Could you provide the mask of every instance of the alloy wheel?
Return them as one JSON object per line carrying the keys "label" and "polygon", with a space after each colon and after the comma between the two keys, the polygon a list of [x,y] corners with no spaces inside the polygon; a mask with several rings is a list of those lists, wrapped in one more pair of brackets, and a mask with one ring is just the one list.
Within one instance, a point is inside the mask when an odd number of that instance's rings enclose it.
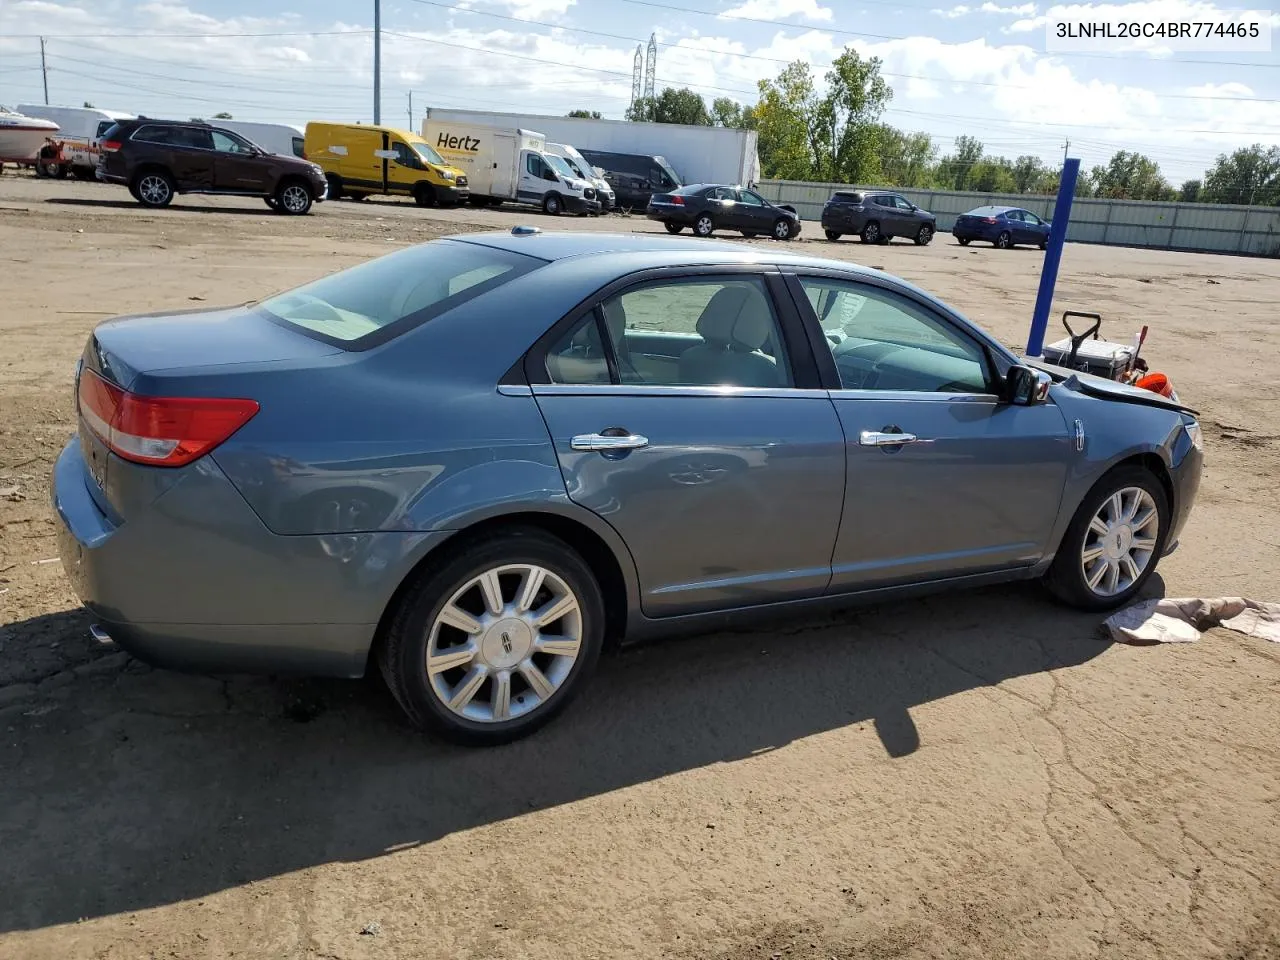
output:
{"label": "alloy wheel", "polygon": [[879,241],[881,235],[879,226],[875,223],[870,223],[864,229],[862,235],[863,240],[868,243],[875,243]]}
{"label": "alloy wheel", "polygon": [[299,184],[291,184],[282,191],[280,199],[283,206],[289,213],[298,213],[306,208],[310,200],[307,190]]}
{"label": "alloy wheel", "polygon": [[779,240],[786,240],[790,238],[791,230],[790,224],[784,219],[780,219],[775,223],[773,233],[775,238]]}
{"label": "alloy wheel", "polygon": [[143,177],[139,182],[138,189],[139,196],[147,203],[158,205],[166,202],[170,195],[170,188],[166,180],[158,175],[152,174]]}
{"label": "alloy wheel", "polygon": [[545,567],[523,563],[494,567],[470,579],[449,598],[432,622],[427,640],[426,670],[431,691],[449,711],[469,721],[493,724],[513,720],[539,709],[557,693],[572,671],[583,643],[583,616],[580,601],[564,579]]}
{"label": "alloy wheel", "polygon": [[694,232],[701,237],[709,236],[713,232],[714,226],[713,222],[710,217],[704,214],[697,219],[694,226]]}
{"label": "alloy wheel", "polygon": [[1142,575],[1155,556],[1160,530],[1159,510],[1151,494],[1139,487],[1131,486],[1119,489],[1103,502],[1088,525],[1080,556],[1081,568],[1085,582],[1091,591],[1101,597],[1115,596],[1130,588]]}

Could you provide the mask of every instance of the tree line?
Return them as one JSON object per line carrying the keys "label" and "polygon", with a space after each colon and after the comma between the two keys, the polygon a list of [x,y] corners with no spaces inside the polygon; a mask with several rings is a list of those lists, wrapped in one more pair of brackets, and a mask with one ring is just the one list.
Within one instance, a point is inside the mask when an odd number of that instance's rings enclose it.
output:
{"label": "tree line", "polygon": [[[1032,154],[1011,158],[989,154],[978,137],[958,136],[950,153],[942,155],[929,133],[904,131],[880,120],[894,93],[882,76],[880,58],[865,58],[849,47],[831,64],[821,90],[807,61],[789,63],[774,79],[760,81],[758,102],[747,107],[725,96],[708,103],[691,88],[665,88],[657,96],[637,100],[627,111],[627,120],[756,129],[762,172],[766,178],[915,188],[999,193],[1056,194],[1061,172]],[[1118,150],[1107,163],[1080,173],[1075,196],[1115,199],[1171,200],[1280,206],[1280,147],[1257,144],[1220,155],[1202,178],[1188,180],[1176,187],[1162,174],[1156,161],[1136,151]],[[599,118],[599,113],[576,109],[568,115]]]}

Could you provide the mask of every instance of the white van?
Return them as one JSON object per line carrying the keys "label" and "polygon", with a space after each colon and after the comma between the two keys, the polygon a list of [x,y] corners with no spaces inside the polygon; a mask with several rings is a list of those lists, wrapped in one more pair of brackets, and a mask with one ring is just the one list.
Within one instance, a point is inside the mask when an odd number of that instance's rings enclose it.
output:
{"label": "white van", "polygon": [[40,104],[19,104],[18,111],[27,116],[49,120],[58,124],[59,130],[57,137],[63,144],[62,161],[78,179],[91,181],[95,179],[98,156],[97,144],[101,134],[118,120],[133,119],[133,114],[94,108],[81,108],[48,106]]}
{"label": "white van", "polygon": [[582,215],[599,213],[601,205],[593,181],[579,176],[562,156],[549,152],[543,134],[523,129],[493,127],[462,123],[442,123],[428,120],[423,123],[422,136],[449,164],[467,173],[471,204],[478,206],[512,202],[539,206],[550,215],[566,212]]}
{"label": "white van", "polygon": [[269,153],[278,155],[304,157],[304,131],[291,125],[230,120],[211,120],[207,122],[216,126],[239,134]]}
{"label": "white van", "polygon": [[572,145],[548,142],[546,146],[547,152],[562,157],[578,177],[591,181],[595,187],[602,211],[611,211],[615,205],[615,195],[611,187],[601,174],[592,167]]}

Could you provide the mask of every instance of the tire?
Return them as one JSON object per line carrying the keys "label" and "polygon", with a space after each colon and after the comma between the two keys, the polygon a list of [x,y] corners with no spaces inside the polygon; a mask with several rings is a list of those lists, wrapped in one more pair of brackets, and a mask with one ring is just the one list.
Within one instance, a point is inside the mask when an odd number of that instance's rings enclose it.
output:
{"label": "tire", "polygon": [[673,235],[681,233],[683,229],[683,225],[671,222],[664,222],[664,226],[667,232]]}
{"label": "tire", "polygon": [[962,246],[967,246],[971,242],[970,238],[957,238],[958,243]]}
{"label": "tire", "polygon": [[543,197],[542,207],[544,214],[551,216],[559,216],[563,209],[563,204],[559,195],[555,193],[550,193]]}
{"label": "tire", "polygon": [[297,179],[287,179],[280,182],[278,186],[274,197],[276,205],[275,209],[285,214],[295,216],[306,215],[311,210],[313,199],[311,191],[305,183]]}
{"label": "tire", "polygon": [[706,238],[711,236],[716,228],[712,218],[709,214],[705,213],[698,216],[693,225],[693,233],[700,238]]}
{"label": "tire", "polygon": [[934,228],[927,224],[921,226],[914,240],[915,244],[919,246],[926,246],[931,242],[934,236]]}
{"label": "tire", "polygon": [[96,172],[93,168],[79,167],[72,167],[72,175],[78,180],[85,182],[92,182],[96,181]]}
{"label": "tire", "polygon": [[[1056,556],[1044,579],[1045,585],[1060,601],[1082,610],[1101,611],[1121,607],[1139,593],[1157,567],[1166,542],[1171,519],[1168,497],[1160,481],[1147,469],[1136,466],[1121,466],[1105,474],[1084,499],[1064,534]],[[1140,525],[1115,523],[1116,534],[1104,534],[1092,524],[1096,517],[1106,527],[1115,510],[1111,498],[1119,494],[1122,517],[1136,503],[1136,519],[1141,520],[1148,507],[1155,511],[1154,520]],[[1087,574],[1097,574],[1099,562],[1118,571],[1114,582],[1108,568],[1095,586],[1091,586]],[[1136,540],[1151,540],[1150,552],[1128,544]],[[1101,548],[1102,553],[1091,563],[1084,559],[1085,554]],[[1123,557],[1129,557],[1134,566],[1140,566],[1137,578],[1132,576],[1133,567],[1126,565]],[[1110,557],[1122,557],[1112,564]]]}
{"label": "tire", "polygon": [[413,194],[413,198],[416,204],[420,207],[430,207],[436,204],[436,199],[435,192],[430,184],[419,183],[414,187]]}
{"label": "tire", "polygon": [[836,231],[830,230],[825,230],[824,233],[828,241],[835,242],[841,240],[842,234]]}
{"label": "tire", "polygon": [[1011,249],[1013,245],[1011,235],[1008,231],[1002,231],[993,242],[994,246],[999,249]]}
{"label": "tire", "polygon": [[[516,528],[467,545],[421,572],[401,598],[376,653],[381,673],[411,724],[454,741],[473,746],[499,745],[527,736],[554,718],[581,691],[597,664],[604,637],[604,597],[589,567],[568,544],[538,529]],[[579,638],[573,657],[536,651],[537,633],[526,626],[528,614],[514,613],[527,580],[516,573],[521,566],[541,568],[552,590],[539,589],[533,599],[532,610],[547,610],[568,595],[577,601],[576,611],[548,624],[561,637]],[[483,588],[474,584],[485,575],[506,568],[512,572],[498,580],[503,616],[480,612],[486,607]],[[474,621],[490,620],[488,629],[469,642],[465,631],[441,619],[447,607]],[[450,667],[428,670],[429,651],[446,654],[470,643],[472,655]],[[514,713],[527,696],[536,702],[508,720],[494,719],[504,701]],[[534,683],[539,676],[550,692],[543,695],[525,676],[527,663],[537,667]],[[507,699],[501,699],[497,677],[507,674]],[[447,697],[468,697],[459,707],[450,707]],[[479,674],[480,678],[466,695],[466,680]]]}
{"label": "tire", "polygon": [[326,174],[327,189],[326,200],[339,200],[343,198],[344,194],[344,187],[342,178],[334,174]]}
{"label": "tire", "polygon": [[1045,251],[1047,248],[1047,241],[1043,241],[1038,246],[1041,251]]}
{"label": "tire", "polygon": [[790,240],[793,235],[791,222],[785,218],[778,218],[775,222],[772,229],[771,234],[775,240],[783,241]]}
{"label": "tire", "polygon": [[861,232],[860,237],[863,242],[873,244],[881,242],[882,236],[879,223],[873,220],[867,223]]}
{"label": "tire", "polygon": [[270,208],[274,210],[278,210],[278,205],[276,200],[273,196],[263,197],[263,199],[266,205]]}
{"label": "tire", "polygon": [[163,208],[171,203],[176,190],[172,177],[163,170],[152,169],[143,171],[135,179],[132,189],[139,203],[150,208]]}

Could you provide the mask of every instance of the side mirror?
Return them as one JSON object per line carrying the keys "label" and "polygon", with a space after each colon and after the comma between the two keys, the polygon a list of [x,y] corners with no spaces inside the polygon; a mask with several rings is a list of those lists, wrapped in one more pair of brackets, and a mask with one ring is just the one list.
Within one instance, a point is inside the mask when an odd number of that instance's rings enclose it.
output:
{"label": "side mirror", "polygon": [[1031,405],[1046,402],[1053,379],[1046,373],[1023,365],[1015,365],[1010,368],[1006,376],[1006,400],[1013,405]]}
{"label": "side mirror", "polygon": [[558,181],[558,176],[553,170],[548,170],[544,171],[543,178],[549,181],[554,182]]}

